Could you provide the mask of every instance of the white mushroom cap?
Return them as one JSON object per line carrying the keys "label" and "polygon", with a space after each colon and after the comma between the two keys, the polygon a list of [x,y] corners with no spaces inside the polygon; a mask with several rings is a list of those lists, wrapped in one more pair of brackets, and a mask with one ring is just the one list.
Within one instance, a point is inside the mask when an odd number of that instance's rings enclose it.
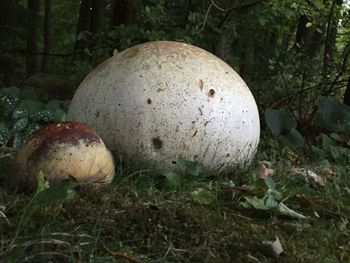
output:
{"label": "white mushroom cap", "polygon": [[171,168],[179,158],[201,161],[206,168],[231,167],[248,163],[254,155],[259,141],[260,129],[258,110],[254,99],[247,85],[232,68],[220,59],[205,50],[184,43],[160,41],[138,45],[117,54],[100,65],[87,76],[74,95],[68,114],[69,119],[87,123],[101,135],[107,146],[126,160],[130,157],[155,161],[159,167]]}

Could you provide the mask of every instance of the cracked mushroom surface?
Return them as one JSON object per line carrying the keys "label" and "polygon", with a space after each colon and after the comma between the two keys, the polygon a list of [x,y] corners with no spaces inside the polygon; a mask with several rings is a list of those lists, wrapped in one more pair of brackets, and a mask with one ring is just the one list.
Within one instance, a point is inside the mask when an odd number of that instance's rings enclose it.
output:
{"label": "cracked mushroom surface", "polygon": [[167,41],[157,41],[138,45],[125,50],[108,59],[89,74],[81,84],[73,97],[68,114],[68,119],[86,123],[97,131],[111,150],[126,160],[132,157],[154,161],[159,168],[166,169],[172,168],[179,158],[200,161],[205,168],[212,169],[243,166],[251,161],[256,151],[260,134],[260,124],[257,106],[251,92],[243,80],[229,65],[209,52],[194,46],[183,43]]}
{"label": "cracked mushroom surface", "polygon": [[37,174],[42,171],[46,180],[49,184],[53,184],[69,178],[74,178],[76,181],[84,183],[108,183],[112,181],[115,169],[112,156],[102,140],[96,132],[82,123],[66,121],[68,122],[55,123],[42,127],[31,135],[19,151],[15,159],[15,166],[9,177],[9,184],[12,189],[29,190],[35,189],[37,182]]}

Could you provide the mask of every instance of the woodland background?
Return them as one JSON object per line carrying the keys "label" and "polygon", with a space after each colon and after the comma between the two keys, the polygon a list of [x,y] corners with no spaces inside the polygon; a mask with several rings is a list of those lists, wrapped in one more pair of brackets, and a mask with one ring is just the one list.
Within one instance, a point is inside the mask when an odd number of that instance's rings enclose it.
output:
{"label": "woodland background", "polygon": [[[0,261],[17,262],[233,262],[350,262],[350,7],[350,1],[341,0],[85,0],[0,0]],[[239,73],[249,86],[258,105],[262,130],[260,143],[253,164],[244,171],[234,170],[227,174],[207,175],[198,162],[180,159],[178,169],[155,175],[143,166],[118,164],[114,181],[105,188],[81,185],[70,181],[50,188],[39,171],[37,192],[33,194],[11,193],[6,189],[6,179],[16,153],[28,136],[44,124],[65,120],[70,101],[79,84],[90,71],[110,56],[136,44],[155,40],[170,40],[186,42],[201,47],[223,59]]]}
{"label": "woodland background", "polygon": [[349,7],[347,1],[337,0],[289,0],[283,1],[267,0],[179,0],[175,1],[155,0],[84,0],[80,1],[64,0],[60,1],[48,0],[2,0],[0,4],[0,86],[14,85],[18,86],[26,84],[46,89],[61,97],[70,98],[77,86],[87,73],[115,52],[121,51],[135,44],[157,40],[172,40],[181,41],[199,46],[213,53],[227,62],[242,76],[251,89],[261,110],[268,106],[276,108],[286,107],[297,120],[300,127],[307,129],[318,95],[335,96],[350,106],[350,82],[348,64],[350,49],[350,40]]}

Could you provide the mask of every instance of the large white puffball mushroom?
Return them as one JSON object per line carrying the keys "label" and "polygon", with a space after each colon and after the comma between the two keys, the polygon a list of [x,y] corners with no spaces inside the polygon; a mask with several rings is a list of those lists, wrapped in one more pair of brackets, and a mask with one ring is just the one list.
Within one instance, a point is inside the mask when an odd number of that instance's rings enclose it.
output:
{"label": "large white puffball mushroom", "polygon": [[97,131],[110,149],[126,160],[130,157],[154,161],[157,167],[162,169],[172,167],[180,157],[189,160],[199,160],[206,169],[225,168],[244,165],[250,161],[255,154],[259,140],[260,128],[257,105],[247,85],[231,67],[213,54],[194,46],[178,42],[160,41],[146,43],[129,48],[105,61],[89,74],[81,84],[73,97],[68,114],[68,119],[85,122]]}
{"label": "large white puffball mushroom", "polygon": [[37,174],[42,171],[46,180],[51,184],[73,177],[76,181],[86,183],[108,183],[112,181],[115,169],[113,159],[111,154],[100,137],[91,129],[85,125],[77,122],[64,122],[46,125],[31,135],[27,141],[22,147],[18,153],[15,160],[16,165],[8,178],[11,189],[30,190],[35,189],[37,182]]}

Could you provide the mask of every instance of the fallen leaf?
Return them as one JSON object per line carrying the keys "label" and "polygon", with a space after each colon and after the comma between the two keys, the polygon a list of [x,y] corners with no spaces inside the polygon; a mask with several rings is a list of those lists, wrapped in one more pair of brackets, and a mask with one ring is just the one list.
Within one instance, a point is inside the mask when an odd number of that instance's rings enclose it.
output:
{"label": "fallen leaf", "polygon": [[265,231],[265,227],[263,225],[255,224],[254,223],[250,225],[253,232],[258,233],[263,231],[264,229]]}
{"label": "fallen leaf", "polygon": [[321,186],[325,186],[326,185],[326,181],[325,178],[317,174],[313,171],[308,169],[302,168],[294,168],[293,167],[292,172],[297,175],[304,176],[307,182],[309,182],[309,178],[311,178],[313,181],[314,182]]}
{"label": "fallen leaf", "polygon": [[297,194],[295,197],[300,207],[307,208],[311,206],[311,202],[310,201],[305,195],[301,195]]}
{"label": "fallen leaf", "polygon": [[264,241],[262,242],[261,251],[264,255],[272,258],[276,258],[280,256],[284,251],[281,243],[278,237],[277,236],[275,241]]}
{"label": "fallen leaf", "polygon": [[307,217],[301,214],[296,212],[288,207],[282,202],[280,202],[277,207],[277,209],[280,213],[280,214],[284,215],[289,216],[296,219],[306,219]]}
{"label": "fallen leaf", "polygon": [[322,171],[323,176],[327,178],[328,177],[334,177],[335,175],[335,173],[331,168],[327,167],[328,168],[324,168]]}
{"label": "fallen leaf", "polygon": [[260,163],[258,168],[258,172],[257,177],[260,178],[268,177],[274,175],[274,170],[267,167],[264,163]]}

